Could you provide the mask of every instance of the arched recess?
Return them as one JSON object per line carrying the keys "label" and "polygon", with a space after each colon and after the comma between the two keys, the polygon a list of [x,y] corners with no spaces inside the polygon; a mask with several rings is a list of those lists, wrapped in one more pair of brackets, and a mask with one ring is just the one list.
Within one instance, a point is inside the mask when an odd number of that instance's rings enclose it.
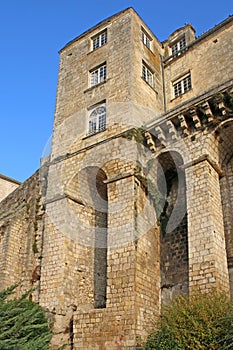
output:
{"label": "arched recess", "polygon": [[107,177],[105,173],[101,168],[94,166],[89,166],[80,170],[72,179],[67,186],[66,191],[66,196],[77,204],[75,213],[78,217],[79,226],[76,233],[80,237],[76,241],[80,244],[89,247],[92,253],[89,259],[91,267],[89,271],[93,271],[93,275],[90,277],[92,281],[94,298],[93,302],[95,308],[102,308],[106,307],[107,272],[107,263],[108,225],[108,200],[107,185],[105,181]]}
{"label": "arched recess", "polygon": [[233,137],[232,139],[233,131],[233,120],[232,118],[220,124],[215,133],[217,136],[219,148],[219,155],[220,165],[222,172],[220,179],[220,186],[222,202],[223,217],[227,256],[231,295],[233,296]]}
{"label": "arched recess", "polygon": [[108,218],[108,201],[107,184],[104,182],[107,178],[105,173],[102,169],[98,169],[95,179],[97,195],[93,194],[93,200],[95,211],[95,232],[94,255],[94,308],[106,308],[106,299],[107,277],[107,248],[108,240],[107,242]]}
{"label": "arched recess", "polygon": [[160,227],[161,235],[160,239],[161,245],[160,250],[161,272],[161,292],[162,302],[167,302],[175,295],[182,293],[188,293],[188,282],[189,278],[188,271],[188,243],[187,220],[186,191],[185,173],[182,167],[183,163],[183,159],[179,153],[172,151],[160,154],[158,158],[158,164],[157,179],[158,187],[165,200],[163,209],[160,216]]}

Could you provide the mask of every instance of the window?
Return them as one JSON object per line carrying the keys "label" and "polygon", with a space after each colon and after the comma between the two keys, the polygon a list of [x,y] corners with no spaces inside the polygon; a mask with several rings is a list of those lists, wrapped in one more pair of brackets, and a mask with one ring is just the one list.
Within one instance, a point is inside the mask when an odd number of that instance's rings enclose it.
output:
{"label": "window", "polygon": [[192,88],[191,81],[191,74],[189,73],[181,79],[173,83],[173,86],[174,98],[178,97],[178,96],[183,94],[190,90]]}
{"label": "window", "polygon": [[149,68],[143,63],[142,66],[142,77],[152,88],[153,86],[153,74]]}
{"label": "window", "polygon": [[89,112],[89,118],[88,135],[90,135],[94,134],[103,130],[105,130],[106,126],[106,104],[104,103],[102,103],[92,108]]}
{"label": "window", "polygon": [[172,56],[176,57],[178,56],[185,51],[186,47],[186,41],[185,36],[184,36],[171,47],[172,51]]}
{"label": "window", "polygon": [[96,85],[102,82],[106,81],[106,63],[103,64],[97,68],[94,68],[94,69],[90,71],[90,85],[91,87]]}
{"label": "window", "polygon": [[98,34],[92,38],[92,49],[95,50],[100,47],[107,43],[107,30],[104,30],[104,31]]}
{"label": "window", "polygon": [[141,31],[142,35],[142,41],[144,44],[144,45],[150,49],[151,47],[151,40],[150,36],[146,33],[144,29],[142,27],[142,33]]}

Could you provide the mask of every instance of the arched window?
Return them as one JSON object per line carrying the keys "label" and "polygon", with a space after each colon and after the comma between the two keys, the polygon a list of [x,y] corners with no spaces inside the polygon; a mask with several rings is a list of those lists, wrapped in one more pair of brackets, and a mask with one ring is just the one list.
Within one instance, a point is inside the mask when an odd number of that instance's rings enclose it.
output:
{"label": "arched window", "polygon": [[102,103],[90,110],[89,117],[89,126],[88,133],[89,135],[94,134],[103,130],[105,130],[106,126],[106,104],[104,103]]}

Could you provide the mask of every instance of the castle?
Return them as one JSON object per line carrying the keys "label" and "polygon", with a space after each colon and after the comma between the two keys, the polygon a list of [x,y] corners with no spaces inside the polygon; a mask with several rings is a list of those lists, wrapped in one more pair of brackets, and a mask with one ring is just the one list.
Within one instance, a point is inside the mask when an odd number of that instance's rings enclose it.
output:
{"label": "castle", "polygon": [[68,43],[61,51],[51,156],[42,159],[40,169],[22,184],[1,176],[0,189],[5,197],[0,204],[0,287],[4,288],[19,281],[23,281],[18,293],[34,286],[32,298],[46,309],[54,320],[53,348],[68,342],[70,349],[89,350],[113,350],[120,339],[126,349],[134,349],[142,344],[161,309],[161,305],[180,293],[191,293],[196,290],[206,291],[216,288],[228,294],[233,293],[233,70],[232,63],[233,17],[228,18],[196,39],[194,27],[188,24],[172,33],[166,41],[160,42],[135,11],[129,8],[103,21]]}

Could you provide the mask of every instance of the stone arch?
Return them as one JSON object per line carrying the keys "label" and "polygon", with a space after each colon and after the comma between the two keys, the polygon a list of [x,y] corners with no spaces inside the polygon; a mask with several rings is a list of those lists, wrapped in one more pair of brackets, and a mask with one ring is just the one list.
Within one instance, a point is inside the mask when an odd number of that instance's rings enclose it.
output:
{"label": "stone arch", "polygon": [[160,237],[161,283],[161,291],[162,301],[166,302],[171,299],[174,295],[181,293],[188,293],[188,282],[189,278],[188,273],[188,241],[187,216],[186,193],[186,187],[185,174],[183,168],[183,158],[177,151],[165,151],[158,156],[157,184],[159,190],[165,198],[163,209],[160,216]]}
{"label": "stone arch", "polygon": [[107,177],[105,173],[102,169],[98,169],[96,176],[96,185],[97,197],[94,193],[93,200],[95,207],[95,226],[94,259],[94,308],[102,308],[106,307],[106,300],[107,278],[107,256],[108,234],[108,197],[107,186],[106,182]]}
{"label": "stone arch", "polygon": [[[84,235],[84,245],[88,245],[92,250],[92,254],[90,258],[93,260],[93,282],[94,308],[102,308],[106,307],[107,270],[107,256],[108,222],[108,197],[106,180],[107,176],[104,170],[96,166],[88,166],[81,169],[75,174],[66,187],[65,194],[69,200],[76,202],[76,209],[75,213],[79,216],[80,227],[79,228],[79,235]],[[82,239],[78,242],[82,244]]]}
{"label": "stone arch", "polygon": [[215,131],[215,134],[218,140],[219,164],[222,172],[220,178],[220,187],[222,203],[224,230],[226,245],[228,268],[230,281],[230,285],[231,295],[233,295],[233,137],[232,139],[233,131],[233,119],[231,118],[221,123]]}
{"label": "stone arch", "polygon": [[232,152],[233,140],[232,136],[233,126],[233,118],[229,118],[218,125],[218,126],[214,131],[216,137],[218,141],[219,157],[219,163],[220,167],[224,168],[229,162],[230,158],[232,158],[233,150]]}

